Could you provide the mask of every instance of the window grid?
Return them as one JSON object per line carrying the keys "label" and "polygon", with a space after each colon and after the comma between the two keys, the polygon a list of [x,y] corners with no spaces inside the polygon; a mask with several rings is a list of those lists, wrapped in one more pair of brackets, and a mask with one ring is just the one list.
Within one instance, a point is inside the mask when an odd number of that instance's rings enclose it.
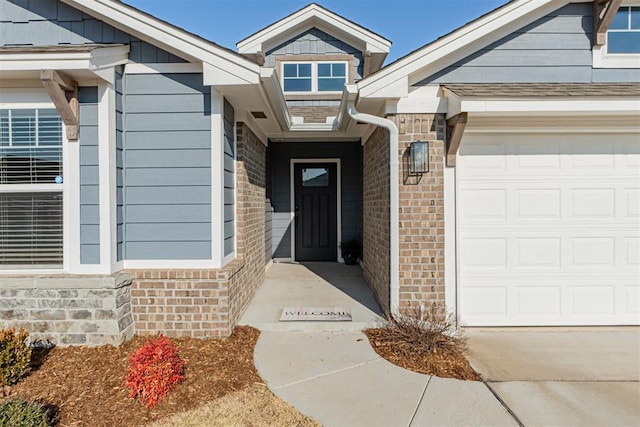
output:
{"label": "window grid", "polygon": [[26,109],[0,109],[0,269],[61,268],[63,263],[63,193],[60,179],[62,175],[62,120],[55,109],[24,108]]}
{"label": "window grid", "polygon": [[[607,52],[614,54],[636,54],[640,53],[640,6],[621,6],[616,15],[607,32]],[[626,15],[623,19],[619,19],[621,15]]]}
{"label": "window grid", "polygon": [[[333,61],[329,62],[319,61],[302,61],[298,62],[283,62],[281,67],[282,75],[282,86],[285,93],[294,94],[325,93],[332,93],[341,92],[344,84],[348,82],[348,69],[349,65],[347,61]],[[304,80],[302,79],[310,80],[309,89],[291,89],[294,85],[292,82],[296,80]],[[310,77],[307,76],[299,77],[299,66],[309,64],[311,68],[311,73]],[[294,76],[292,72],[294,68],[291,66],[295,66],[298,71]],[[330,67],[329,75],[325,75],[327,70],[326,66]],[[322,66],[324,67],[322,72],[318,69]]]}

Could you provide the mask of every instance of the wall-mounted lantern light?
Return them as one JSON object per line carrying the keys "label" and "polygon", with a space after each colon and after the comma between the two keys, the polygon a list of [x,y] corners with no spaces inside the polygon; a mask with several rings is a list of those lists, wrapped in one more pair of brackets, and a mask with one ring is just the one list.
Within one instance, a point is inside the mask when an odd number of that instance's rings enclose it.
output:
{"label": "wall-mounted lantern light", "polygon": [[421,174],[429,172],[429,141],[415,141],[410,144],[409,167],[409,171],[411,175]]}

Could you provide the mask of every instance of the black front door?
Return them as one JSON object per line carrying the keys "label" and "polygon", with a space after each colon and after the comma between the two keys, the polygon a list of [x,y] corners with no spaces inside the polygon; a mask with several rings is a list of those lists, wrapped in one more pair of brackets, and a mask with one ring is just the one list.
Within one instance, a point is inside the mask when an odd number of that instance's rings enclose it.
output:
{"label": "black front door", "polygon": [[303,164],[295,164],[294,170],[295,210],[295,257],[297,261],[337,261],[337,172],[335,163],[305,163]]}

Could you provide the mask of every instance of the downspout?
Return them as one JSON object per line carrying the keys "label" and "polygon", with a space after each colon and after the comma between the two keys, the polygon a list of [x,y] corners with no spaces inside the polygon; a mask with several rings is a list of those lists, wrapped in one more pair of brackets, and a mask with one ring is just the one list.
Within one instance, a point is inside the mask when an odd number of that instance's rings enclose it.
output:
{"label": "downspout", "polygon": [[390,307],[391,315],[395,315],[399,313],[399,190],[398,192],[399,178],[398,143],[399,133],[398,129],[394,122],[388,119],[364,113],[358,112],[355,107],[355,103],[358,95],[357,86],[353,85],[347,85],[345,89],[347,93],[347,106],[346,110],[348,114],[353,120],[375,125],[387,129],[389,133],[390,167],[390,254]]}

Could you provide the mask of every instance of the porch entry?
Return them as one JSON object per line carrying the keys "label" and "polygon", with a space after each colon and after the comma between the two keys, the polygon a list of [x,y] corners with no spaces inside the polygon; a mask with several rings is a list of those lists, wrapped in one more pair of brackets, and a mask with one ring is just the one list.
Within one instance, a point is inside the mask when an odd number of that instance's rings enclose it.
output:
{"label": "porch entry", "polygon": [[337,208],[337,201],[338,181],[337,166],[336,162],[300,163],[295,162],[294,167],[294,182],[295,240],[295,261],[337,261],[337,231],[338,227]]}

